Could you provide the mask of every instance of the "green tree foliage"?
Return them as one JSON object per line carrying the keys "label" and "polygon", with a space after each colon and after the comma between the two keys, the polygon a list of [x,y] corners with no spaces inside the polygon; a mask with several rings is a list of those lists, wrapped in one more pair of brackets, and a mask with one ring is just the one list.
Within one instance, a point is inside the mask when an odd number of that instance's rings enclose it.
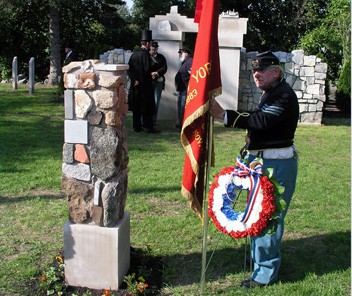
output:
{"label": "green tree foliage", "polygon": [[330,0],[326,9],[324,16],[316,25],[312,30],[307,31],[300,41],[300,46],[309,54],[315,54],[321,57],[328,63],[329,72],[329,76],[333,81],[338,77],[341,67],[350,55],[350,46],[351,42],[350,37],[351,36],[350,25],[351,13],[349,0]]}
{"label": "green tree foliage", "polygon": [[296,48],[300,37],[308,30],[313,29],[316,23],[324,14],[326,6],[326,1],[322,0],[293,0],[289,1],[273,0],[260,0],[256,1],[242,0],[237,1],[227,0],[220,1],[221,11],[229,11],[233,10],[239,13],[239,17],[248,18],[247,29],[247,33],[244,37],[244,47],[249,51],[265,51],[270,49],[274,51],[290,51]]}
{"label": "green tree foliage", "polygon": [[[248,24],[247,33],[244,37],[244,47],[249,51],[263,51],[267,49],[285,51],[290,51],[303,46],[306,51],[311,54],[319,54],[327,60],[332,74],[336,76],[346,56],[350,55],[350,28],[349,24],[350,18],[349,0],[260,0],[256,1],[242,0],[220,0],[220,12],[233,11],[239,12],[240,17],[248,18]],[[134,0],[134,5],[131,13],[127,12],[124,0],[55,0],[59,12],[60,42],[60,51],[63,57],[65,45],[72,44],[81,59],[98,58],[100,53],[115,48],[132,49],[139,45],[141,30],[149,28],[149,18],[159,14],[164,15],[170,12],[170,6],[177,5],[180,14],[193,18],[196,0]],[[11,62],[14,56],[18,57],[21,67],[20,72],[27,73],[28,61],[33,56],[36,60],[36,74],[39,79],[44,79],[49,72],[50,43],[49,38],[49,2],[54,0],[8,0],[0,2],[0,37],[2,41],[0,45],[0,59],[1,73],[7,74],[11,68]],[[187,34],[185,45],[191,46],[191,42],[187,43]]]}
{"label": "green tree foliage", "polygon": [[40,0],[27,1],[15,0],[10,0],[6,1],[2,1],[0,8],[0,25],[1,23],[0,37],[2,41],[0,48],[0,55],[2,58],[2,72],[10,73],[7,69],[11,69],[12,57],[17,56],[20,65],[22,66],[19,73],[28,73],[28,64],[31,57],[35,57],[36,68],[40,69],[44,68],[48,68],[47,63],[43,57],[48,51],[48,29],[48,18],[42,17],[41,16],[48,15],[48,8],[47,4]]}
{"label": "green tree foliage", "polygon": [[134,38],[135,44],[134,48],[140,46],[140,41],[141,31],[149,28],[149,18],[158,15],[165,15],[170,12],[171,6],[178,6],[178,13],[185,16],[192,18],[194,17],[194,13],[196,0],[171,0],[167,1],[153,0],[133,0],[133,7],[131,11],[132,18],[131,20],[133,28],[135,39]]}
{"label": "green tree foliage", "polygon": [[[234,11],[238,12],[240,17],[244,18],[248,18],[247,29],[247,33],[244,37],[244,47],[249,51],[264,51],[270,49],[276,51],[290,51],[297,48],[300,39],[306,32],[314,29],[320,21],[325,16],[327,5],[330,1],[322,0],[260,0],[256,1],[244,0],[232,1],[234,0],[220,0],[220,12]],[[132,12],[133,23],[136,24],[136,32],[148,27],[149,23],[149,17],[159,14],[167,14],[172,5],[177,5],[179,13],[188,17],[194,17],[194,12],[196,0],[172,1],[148,0],[134,0],[134,4]]]}
{"label": "green tree foliage", "polygon": [[[131,30],[125,13],[121,13],[121,7],[125,7],[125,2],[121,0],[56,0],[59,13],[61,52],[64,56],[64,46],[71,43],[81,59],[99,58],[99,54],[114,48],[130,48],[133,44],[130,39]],[[37,79],[42,80],[49,74],[49,54],[50,50],[49,33],[49,0],[8,0],[0,2],[0,24],[2,28],[0,32],[1,43],[0,50],[0,65],[3,73],[8,73],[13,57],[17,56],[21,67],[19,71],[25,74],[28,73],[28,62],[31,57],[35,58]]]}
{"label": "green tree foliage", "polygon": [[69,1],[61,1],[60,6],[60,29],[62,33],[61,45],[70,44],[73,46],[82,59],[91,58],[98,58],[102,52],[118,47],[122,48],[130,45],[128,38],[130,32],[128,30],[127,21],[119,15],[119,8],[124,2],[117,0],[107,0],[103,1],[89,0],[73,0]]}
{"label": "green tree foliage", "polygon": [[[260,0],[256,1],[244,0],[220,0],[220,12],[235,11],[243,18],[248,18],[247,33],[244,37],[244,47],[249,51],[264,51],[270,49],[274,51],[289,51],[302,48],[309,54],[318,55],[328,62],[329,78],[336,79],[344,59],[350,55],[350,0]],[[149,17],[159,14],[166,14],[169,10],[171,5],[178,5],[179,14],[194,17],[195,0],[186,1],[135,0],[132,15],[133,23],[137,24],[135,34],[139,34],[140,30],[148,27]]]}
{"label": "green tree foliage", "polygon": [[345,62],[338,80],[336,98],[336,103],[339,109],[349,113],[351,112],[351,57],[348,57]]}

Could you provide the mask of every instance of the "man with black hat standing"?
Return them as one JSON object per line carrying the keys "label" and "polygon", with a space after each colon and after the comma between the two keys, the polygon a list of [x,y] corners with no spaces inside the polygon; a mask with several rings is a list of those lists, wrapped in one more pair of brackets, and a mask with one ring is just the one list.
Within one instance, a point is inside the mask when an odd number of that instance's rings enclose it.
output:
{"label": "man with black hat standing", "polygon": [[152,70],[153,86],[155,102],[155,113],[153,119],[154,126],[156,124],[159,105],[161,97],[162,90],[166,89],[165,88],[165,78],[164,76],[167,71],[167,63],[166,59],[163,55],[158,52],[159,45],[158,42],[153,42],[151,43],[150,52],[152,63]]}
{"label": "man with black hat standing", "polygon": [[285,188],[282,198],[286,201],[287,208],[279,215],[277,231],[273,235],[268,234],[258,237],[251,237],[251,251],[254,267],[251,277],[240,284],[245,288],[260,287],[278,282],[278,274],[281,262],[280,248],[284,227],[284,219],[294,191],[296,182],[298,157],[293,143],[299,115],[299,107],[296,94],[283,78],[283,72],[279,64],[279,60],[270,50],[256,55],[252,63],[254,81],[258,87],[264,91],[259,104],[254,111],[244,113],[231,110],[225,110],[213,99],[210,103],[210,113],[216,118],[224,120],[225,126],[247,129],[246,144],[241,151],[242,157],[248,157],[250,162],[256,157],[261,157],[263,161],[263,169],[274,168],[274,176],[281,186]]}
{"label": "man with black hat standing", "polygon": [[179,69],[175,77],[175,81],[176,89],[179,93],[178,94],[178,121],[177,128],[181,128],[183,123],[184,111],[185,106],[186,102],[187,92],[190,76],[193,60],[191,50],[187,48],[182,48],[177,52],[180,54],[180,58],[181,64]]}
{"label": "man with black hat standing", "polygon": [[155,113],[155,103],[153,91],[152,64],[149,51],[152,40],[152,31],[148,30],[142,31],[141,48],[134,52],[131,56],[128,63],[129,64],[128,75],[131,81],[129,92],[129,108],[133,113],[133,127],[135,132],[139,132],[142,131],[142,125],[141,121],[143,117],[143,126],[148,133],[160,133],[153,127],[153,116]]}

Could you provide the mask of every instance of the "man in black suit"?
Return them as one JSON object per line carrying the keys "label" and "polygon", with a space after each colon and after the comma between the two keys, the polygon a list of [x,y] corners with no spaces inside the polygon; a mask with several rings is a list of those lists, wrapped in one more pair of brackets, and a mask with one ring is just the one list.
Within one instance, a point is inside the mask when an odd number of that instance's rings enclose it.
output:
{"label": "man in black suit", "polygon": [[149,51],[152,40],[152,31],[148,30],[142,32],[141,47],[131,55],[128,64],[129,64],[128,75],[131,81],[129,92],[129,110],[133,112],[133,127],[135,132],[140,132],[142,129],[142,125],[141,121],[143,118],[143,126],[148,133],[159,133],[159,131],[154,128],[153,120],[153,116],[155,113],[155,104],[153,88],[152,69],[152,63]]}
{"label": "man in black suit", "polygon": [[67,65],[72,62],[77,60],[77,56],[75,52],[73,50],[72,46],[66,46],[65,49],[65,58],[63,64],[63,66]]}

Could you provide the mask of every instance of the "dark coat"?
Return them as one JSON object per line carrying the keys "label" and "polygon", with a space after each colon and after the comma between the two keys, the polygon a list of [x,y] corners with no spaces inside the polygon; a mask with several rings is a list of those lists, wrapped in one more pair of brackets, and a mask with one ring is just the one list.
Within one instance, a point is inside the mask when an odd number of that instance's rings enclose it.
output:
{"label": "dark coat", "polygon": [[154,79],[154,85],[157,85],[158,83],[162,83],[162,89],[165,89],[165,78],[164,76],[167,71],[167,63],[166,59],[163,54],[157,53],[155,57],[151,56],[152,64],[152,72],[157,72],[158,74],[158,78]]}
{"label": "dark coat", "polygon": [[152,61],[152,72],[158,72],[159,77],[160,77],[164,76],[167,71],[167,63],[166,59],[162,54],[158,53],[157,54],[155,57],[151,57]]}
{"label": "dark coat", "polygon": [[[153,82],[151,74],[152,71],[150,54],[146,48],[141,48],[132,54],[128,63],[129,64],[129,68],[127,72],[129,77],[131,81],[128,98],[129,108],[130,111],[138,111],[142,113],[149,114],[155,114],[155,103],[153,89]],[[134,86],[135,81],[139,82],[138,86]]]}
{"label": "dark coat", "polygon": [[187,56],[185,60],[182,63],[175,77],[176,90],[179,91],[183,91],[187,90],[189,81],[190,79],[190,74],[193,60],[191,56]]}
{"label": "dark coat", "polygon": [[280,148],[292,146],[299,115],[299,106],[297,96],[290,86],[283,80],[274,82],[268,90],[264,92],[261,101],[254,111],[249,112],[249,116],[238,116],[238,112],[227,110],[228,122],[227,126],[233,126],[235,123],[235,127],[246,129],[248,130],[247,139],[247,150],[256,150],[272,148]]}
{"label": "dark coat", "polygon": [[78,59],[77,54],[73,51],[71,51],[70,55],[64,59],[63,66],[68,65],[70,63],[74,61],[77,61]]}

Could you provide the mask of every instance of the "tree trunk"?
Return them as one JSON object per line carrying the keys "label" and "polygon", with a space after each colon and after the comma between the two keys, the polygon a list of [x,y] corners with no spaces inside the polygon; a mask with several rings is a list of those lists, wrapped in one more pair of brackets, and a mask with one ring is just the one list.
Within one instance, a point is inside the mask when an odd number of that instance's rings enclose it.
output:
{"label": "tree trunk", "polygon": [[50,1],[50,14],[49,27],[50,49],[50,70],[48,84],[51,85],[59,85],[59,79],[62,75],[61,66],[60,47],[59,26],[59,13],[56,1],[52,0],[54,1]]}

